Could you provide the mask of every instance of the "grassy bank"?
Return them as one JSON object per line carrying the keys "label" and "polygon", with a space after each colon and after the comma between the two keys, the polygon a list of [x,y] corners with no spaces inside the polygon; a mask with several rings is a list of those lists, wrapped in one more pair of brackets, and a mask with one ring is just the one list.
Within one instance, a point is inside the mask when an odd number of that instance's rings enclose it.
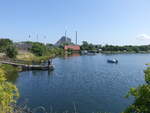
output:
{"label": "grassy bank", "polygon": [[18,71],[13,67],[6,65],[0,65],[0,113],[13,113],[14,109],[12,105],[16,104],[17,98],[19,97],[19,93],[18,90],[15,85],[14,85],[10,82],[9,82],[8,78],[14,75],[11,75],[16,72]]}
{"label": "grassy bank", "polygon": [[5,64],[1,64],[0,67],[0,69],[4,70],[5,73],[5,77],[8,81],[15,82],[19,75],[18,76],[18,71],[19,73],[20,69],[15,67],[11,65]]}
{"label": "grassy bank", "polygon": [[17,57],[16,55],[16,60],[24,61],[29,62],[41,62],[46,60],[50,58],[53,58],[55,56],[53,54],[51,55],[37,56],[30,52],[26,51],[19,51]]}

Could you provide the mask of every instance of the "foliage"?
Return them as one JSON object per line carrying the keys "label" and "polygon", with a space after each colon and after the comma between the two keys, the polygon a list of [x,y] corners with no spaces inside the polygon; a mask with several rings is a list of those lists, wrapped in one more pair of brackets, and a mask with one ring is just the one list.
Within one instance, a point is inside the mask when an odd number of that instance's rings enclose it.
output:
{"label": "foliage", "polygon": [[68,48],[67,51],[71,53],[72,53],[73,50],[70,48]]}
{"label": "foliage", "polygon": [[41,43],[36,42],[32,44],[31,53],[32,51],[35,55],[39,56],[42,56],[46,54],[46,49],[47,49],[45,45]]}
{"label": "foliage", "polygon": [[13,42],[9,39],[0,39],[0,52],[1,52],[5,53],[7,57],[11,58],[15,58],[17,54],[17,52],[16,48],[13,44]]}
{"label": "foliage", "polygon": [[17,103],[16,102],[16,100],[19,95],[18,90],[15,85],[12,84],[6,81],[5,74],[4,70],[0,69],[0,109],[1,113],[12,113],[13,111],[12,103],[13,104]]}
{"label": "foliage", "polygon": [[64,50],[61,48],[57,47],[52,44],[48,44],[44,45],[43,43],[35,42],[26,42],[24,43],[28,43],[32,45],[32,48],[27,52],[21,53],[23,52],[19,51],[19,55],[17,55],[17,59],[21,60],[30,61],[40,62],[48,59],[51,58],[55,57],[55,56],[64,54]]}
{"label": "foliage", "polygon": [[150,67],[148,68],[146,68],[148,69],[144,71],[145,74],[145,78],[146,84],[143,85],[138,87],[139,88],[131,88],[129,92],[128,93],[127,97],[132,96],[136,99],[135,100],[134,103],[127,108],[124,112],[125,113],[150,113]]}
{"label": "foliage", "polygon": [[5,51],[6,55],[7,56],[10,58],[16,58],[16,56],[18,53],[15,47],[14,46],[10,46],[6,48],[6,53]]}
{"label": "foliage", "polygon": [[8,47],[13,45],[13,42],[9,39],[0,39],[0,52],[5,52]]}
{"label": "foliage", "polygon": [[144,71],[145,75],[145,81],[148,83],[146,84],[150,84],[150,67],[148,67],[148,69]]}
{"label": "foliage", "polygon": [[92,44],[87,42],[88,41],[83,41],[81,46],[81,50],[99,50],[100,49],[104,52],[132,52],[136,53],[143,52],[150,52],[150,45],[135,46],[128,45],[122,46],[112,45],[108,45],[106,44],[105,46],[97,45]]}
{"label": "foliage", "polygon": [[8,64],[2,64],[1,66],[0,64],[0,68],[4,70],[5,72],[5,77],[8,81],[15,82],[15,81],[17,78],[18,77],[18,73],[19,69],[18,68]]}
{"label": "foliage", "polygon": [[[96,45],[94,45],[90,43],[90,45],[87,41],[83,41],[81,46],[81,50],[93,50],[98,49],[98,46]],[[97,48],[96,49],[96,47],[97,47]]]}
{"label": "foliage", "polygon": [[136,52],[136,53],[144,51],[145,52],[146,52],[150,51],[150,45],[134,46],[130,46],[132,45],[126,46],[118,46],[110,45],[106,45],[102,47],[102,50],[105,51],[121,51],[132,52]]}

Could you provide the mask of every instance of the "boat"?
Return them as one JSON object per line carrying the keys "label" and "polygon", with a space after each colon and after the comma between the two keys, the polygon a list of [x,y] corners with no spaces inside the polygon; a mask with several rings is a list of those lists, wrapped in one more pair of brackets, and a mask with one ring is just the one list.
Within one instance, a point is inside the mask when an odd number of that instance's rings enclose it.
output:
{"label": "boat", "polygon": [[88,53],[88,51],[86,50],[84,50],[82,51],[81,52],[82,55],[87,55]]}
{"label": "boat", "polygon": [[113,60],[109,59],[106,61],[109,63],[118,63],[118,60],[116,59],[111,59]]}
{"label": "boat", "polygon": [[89,50],[87,54],[88,55],[96,55],[96,51],[94,50]]}
{"label": "boat", "polygon": [[87,55],[95,55],[97,53],[89,52],[88,51]]}

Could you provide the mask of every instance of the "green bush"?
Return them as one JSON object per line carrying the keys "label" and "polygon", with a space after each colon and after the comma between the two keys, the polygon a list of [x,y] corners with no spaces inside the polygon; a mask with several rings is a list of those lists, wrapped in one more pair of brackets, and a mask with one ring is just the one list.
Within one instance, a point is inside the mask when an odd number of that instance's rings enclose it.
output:
{"label": "green bush", "polygon": [[1,66],[0,64],[0,68],[4,70],[5,72],[5,77],[8,81],[15,82],[19,75],[18,74],[19,69],[18,68],[8,64],[2,64]]}
{"label": "green bush", "polygon": [[148,69],[144,71],[145,75],[145,78],[146,84],[142,85],[137,88],[131,88],[129,92],[128,93],[127,97],[132,96],[133,96],[135,100],[133,104],[128,107],[124,112],[125,113],[150,113],[150,68],[146,68]]}
{"label": "green bush", "polygon": [[0,39],[0,52],[1,52],[5,53],[7,57],[11,58],[15,58],[17,54],[17,52],[16,48],[13,43],[10,39]]}
{"label": "green bush", "polygon": [[45,45],[41,43],[40,43],[36,42],[38,43],[33,43],[32,45],[31,52],[38,56],[42,56],[46,54],[46,50],[47,50]]}
{"label": "green bush", "polygon": [[15,85],[12,84],[6,81],[5,74],[4,70],[0,68],[0,112],[3,113],[13,113],[13,109],[12,105],[16,103],[16,99],[17,99],[19,95],[18,90]]}
{"label": "green bush", "polygon": [[5,51],[6,55],[7,56],[10,58],[16,58],[16,56],[18,53],[15,47],[14,46],[10,46],[6,48],[6,53]]}
{"label": "green bush", "polygon": [[0,39],[0,52],[5,52],[8,47],[13,45],[13,42],[9,39]]}

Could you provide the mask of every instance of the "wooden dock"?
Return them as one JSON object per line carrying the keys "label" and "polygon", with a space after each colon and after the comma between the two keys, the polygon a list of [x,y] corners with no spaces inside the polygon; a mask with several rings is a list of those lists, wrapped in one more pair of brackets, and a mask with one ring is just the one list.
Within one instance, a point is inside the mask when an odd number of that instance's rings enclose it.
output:
{"label": "wooden dock", "polygon": [[26,64],[16,63],[8,61],[0,61],[0,64],[7,64],[17,67],[21,68],[23,70],[54,70],[54,66],[52,64],[48,66],[49,65],[30,65]]}

